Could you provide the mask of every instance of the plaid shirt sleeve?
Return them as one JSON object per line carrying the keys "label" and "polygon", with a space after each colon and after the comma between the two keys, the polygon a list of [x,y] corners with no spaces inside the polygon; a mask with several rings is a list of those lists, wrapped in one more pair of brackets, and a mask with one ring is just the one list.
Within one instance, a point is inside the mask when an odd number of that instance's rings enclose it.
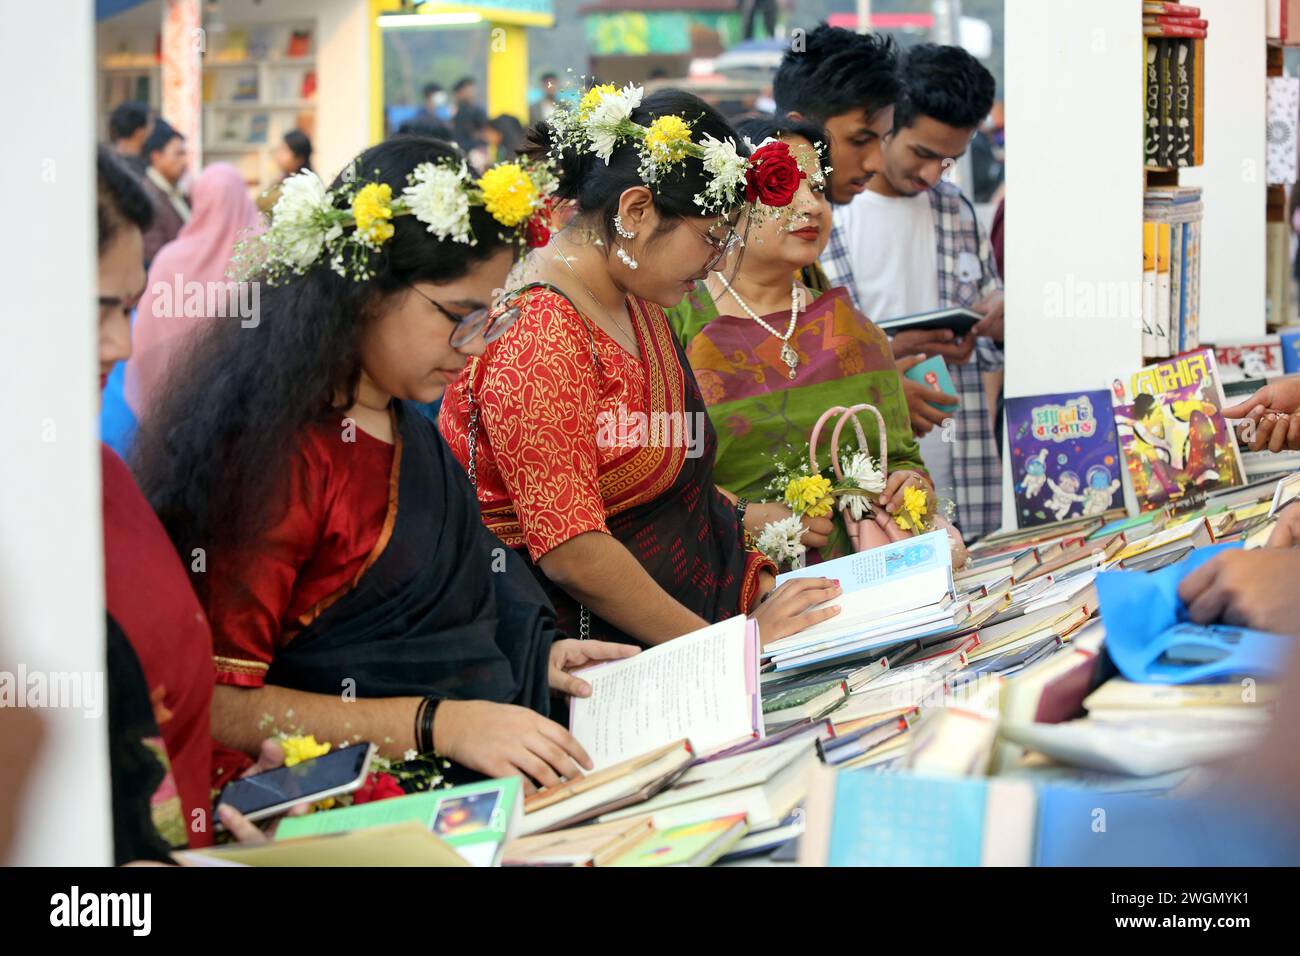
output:
{"label": "plaid shirt sleeve", "polygon": [[845,230],[838,224],[833,224],[828,245],[820,259],[820,263],[831,287],[842,287],[846,289],[855,307],[861,310]]}
{"label": "plaid shirt sleeve", "polygon": [[[993,433],[993,416],[988,408],[981,373],[1000,370],[1004,366],[1003,349],[989,338],[978,339],[974,358],[961,365],[948,366],[962,404],[955,417],[953,458],[957,522],[965,539],[971,540],[996,530],[1001,524],[1001,463]],[[991,291],[1001,287],[987,234],[981,229],[972,208],[955,186],[942,182],[931,191],[936,229],[940,307],[971,306]]]}
{"label": "plaid shirt sleeve", "polygon": [[[992,245],[988,233],[976,218],[974,225],[978,243],[982,275],[981,298],[993,292],[1003,290],[1003,284],[999,275]],[[982,337],[977,340],[978,361],[980,370],[986,372],[1001,371],[1005,366],[1004,344],[999,344],[987,337]]]}

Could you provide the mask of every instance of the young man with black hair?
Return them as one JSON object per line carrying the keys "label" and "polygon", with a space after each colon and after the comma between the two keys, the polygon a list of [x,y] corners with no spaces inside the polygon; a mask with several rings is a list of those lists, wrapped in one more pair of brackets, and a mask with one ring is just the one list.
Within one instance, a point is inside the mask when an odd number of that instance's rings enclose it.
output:
{"label": "young man with black hair", "polygon": [[144,177],[148,164],[142,148],[152,129],[148,108],[139,102],[129,101],[120,104],[109,114],[108,129],[112,148],[117,157],[124,165],[138,176]]}
{"label": "young man with black hair", "polygon": [[829,165],[833,167],[825,195],[834,205],[844,205],[866,189],[869,181],[882,169],[881,140],[893,127],[894,104],[901,88],[897,70],[897,47],[891,38],[878,34],[863,34],[822,24],[805,36],[796,38],[785,54],[772,84],[778,114],[815,122],[826,128],[830,142]]}
{"label": "young man with black hair", "polygon": [[[893,126],[894,104],[900,92],[897,46],[891,38],[880,34],[863,34],[822,24],[806,35],[793,40],[775,75],[772,91],[777,115],[815,122],[826,130],[830,156],[822,158],[823,165],[831,166],[824,195],[833,206],[845,205],[866,189],[869,182],[882,168],[881,142]],[[802,271],[801,279],[807,287],[821,294],[839,283],[831,282],[816,262]],[[827,254],[843,248],[843,239],[833,227]]]}
{"label": "young man with black hair", "polygon": [[[910,48],[901,66],[902,92],[893,113],[893,127],[881,140],[881,171],[849,205],[836,209],[833,239],[821,262],[832,284],[848,287],[860,309],[876,321],[947,307],[968,307],[985,317],[965,338],[955,339],[950,332],[900,332],[892,340],[900,372],[919,363],[924,356],[943,356],[958,395],[949,396],[904,379],[915,431],[940,497],[956,504],[955,520],[968,540],[996,530],[1001,524],[1001,465],[994,434],[994,419],[1003,365],[1002,290],[988,237],[966,196],[943,176],[963,153],[994,102],[995,82],[990,72],[962,48],[929,44]],[[959,402],[954,429],[942,426],[949,416],[933,406]]]}
{"label": "young man with black hair", "polygon": [[148,163],[142,183],[154,207],[153,224],[144,235],[144,257],[146,269],[159,249],[176,237],[191,215],[188,200],[179,185],[189,165],[185,137],[164,120],[159,118],[144,145],[143,151]]}

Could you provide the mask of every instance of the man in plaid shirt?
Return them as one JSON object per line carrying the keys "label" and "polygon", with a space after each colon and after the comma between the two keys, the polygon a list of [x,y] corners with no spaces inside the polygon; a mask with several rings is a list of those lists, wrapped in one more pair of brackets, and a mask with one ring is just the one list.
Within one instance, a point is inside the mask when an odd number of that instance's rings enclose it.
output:
{"label": "man in plaid shirt", "polygon": [[[955,521],[968,541],[997,529],[1001,522],[1001,462],[994,436],[995,409],[1003,365],[1002,292],[991,246],[968,199],[942,175],[965,152],[975,131],[992,106],[996,85],[990,73],[962,48],[924,45],[909,49],[901,69],[903,89],[895,107],[893,130],[883,138],[881,174],[871,178],[866,191],[835,211],[835,226],[821,264],[831,284],[847,288],[860,309],[876,321],[946,307],[968,307],[985,317],[962,341],[946,331],[903,331],[892,337],[900,372],[912,367],[928,356],[943,356],[958,395],[952,397],[904,378],[914,427],[939,496],[955,502]],[[953,420],[933,406],[961,404]]]}

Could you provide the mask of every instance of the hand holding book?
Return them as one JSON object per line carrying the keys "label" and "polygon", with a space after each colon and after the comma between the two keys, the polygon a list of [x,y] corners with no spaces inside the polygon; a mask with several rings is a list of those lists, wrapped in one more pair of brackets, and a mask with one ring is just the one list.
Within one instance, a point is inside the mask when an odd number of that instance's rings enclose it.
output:
{"label": "hand holding book", "polygon": [[579,742],[559,724],[525,707],[482,701],[463,701],[445,700],[438,706],[434,724],[434,742],[439,755],[491,777],[524,776],[527,792],[535,789],[531,780],[543,786],[557,786],[563,778],[572,778],[593,767],[591,757]]}
{"label": "hand holding book", "polygon": [[766,594],[752,618],[759,626],[760,640],[763,646],[814,626],[830,619],[839,613],[839,607],[817,607],[840,596],[841,590],[838,581],[817,577],[790,580],[776,586]]}
{"label": "hand holding book", "polygon": [[638,653],[639,649],[632,645],[603,641],[564,639],[555,641],[551,648],[549,667],[549,685],[552,690],[575,697],[588,697],[591,693],[591,685],[571,672],[597,663],[630,657]]}
{"label": "hand holding book", "polygon": [[899,330],[891,336],[894,355],[896,360],[915,355],[939,355],[949,361],[960,364],[968,360],[973,352],[975,342],[973,337],[969,335],[959,337],[951,328],[916,328]]}

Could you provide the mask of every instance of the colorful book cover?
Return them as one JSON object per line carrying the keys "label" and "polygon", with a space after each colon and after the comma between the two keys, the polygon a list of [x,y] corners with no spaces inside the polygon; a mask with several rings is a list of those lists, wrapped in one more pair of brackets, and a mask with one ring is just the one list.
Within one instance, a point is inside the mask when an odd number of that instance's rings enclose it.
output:
{"label": "colorful book cover", "polygon": [[1225,401],[1212,349],[1204,349],[1145,367],[1125,380],[1117,378],[1112,385],[1112,403],[1116,430],[1140,508],[1144,511],[1157,509],[1194,493],[1203,493],[1244,484],[1243,470],[1236,444],[1221,413]]}
{"label": "colorful book cover", "polygon": [[631,851],[615,860],[612,865],[619,867],[698,866],[707,866],[724,854],[747,833],[746,815],[744,813],[711,820],[669,828],[642,842]]}
{"label": "colorful book cover", "polygon": [[1116,431],[1106,390],[1089,392],[1054,394],[1006,399],[1006,416],[1019,528],[1026,528],[1071,518],[1096,516],[1123,504]]}
{"label": "colorful book cover", "polygon": [[424,825],[474,866],[492,866],[501,847],[518,825],[522,810],[521,779],[517,777],[488,780],[455,788],[425,792],[282,819],[276,833],[277,840],[350,831],[411,821]]}

